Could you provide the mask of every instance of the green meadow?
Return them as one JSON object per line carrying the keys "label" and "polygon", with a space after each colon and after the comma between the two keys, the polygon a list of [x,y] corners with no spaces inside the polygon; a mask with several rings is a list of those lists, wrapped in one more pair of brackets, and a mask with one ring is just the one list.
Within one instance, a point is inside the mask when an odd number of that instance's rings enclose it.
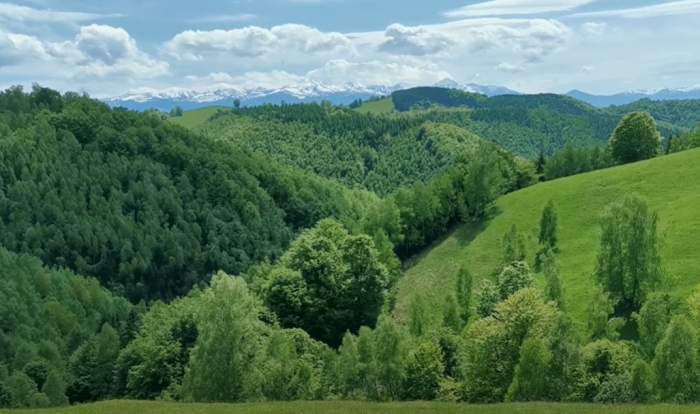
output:
{"label": "green meadow", "polygon": [[[700,263],[697,259],[700,240],[700,150],[693,150],[651,160],[542,183],[505,196],[498,200],[491,218],[486,223],[461,225],[415,260],[400,283],[396,313],[399,318],[404,317],[409,304],[416,293],[423,295],[430,308],[436,310],[431,317],[438,318],[444,296],[454,290],[456,272],[464,265],[472,272],[477,286],[480,279],[493,276],[500,262],[503,235],[515,224],[526,239],[528,257],[531,261],[537,251],[537,239],[541,211],[549,199],[553,200],[558,214],[560,249],[559,259],[567,309],[578,324],[585,323],[586,310],[594,287],[594,272],[600,236],[599,219],[607,205],[622,199],[627,195],[638,195],[647,200],[659,216],[659,231],[661,239],[661,252],[668,289],[680,296],[687,296],[700,281]],[[542,285],[542,276],[536,281]]]}

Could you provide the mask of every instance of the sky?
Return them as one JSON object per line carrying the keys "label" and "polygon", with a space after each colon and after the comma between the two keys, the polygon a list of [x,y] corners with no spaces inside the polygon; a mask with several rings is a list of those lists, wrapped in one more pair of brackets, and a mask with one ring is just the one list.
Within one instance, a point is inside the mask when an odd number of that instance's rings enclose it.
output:
{"label": "sky", "polygon": [[352,84],[368,86],[429,85],[447,78],[460,82],[504,86],[526,93],[549,92],[564,93],[574,88],[598,94],[635,90],[700,87],[700,0],[196,0],[133,0],[107,1],[79,0],[33,0],[0,2],[0,88],[37,83],[64,91],[86,92],[97,97],[117,96],[132,91],[169,90],[197,90],[216,87],[273,88],[320,83],[336,87]]}

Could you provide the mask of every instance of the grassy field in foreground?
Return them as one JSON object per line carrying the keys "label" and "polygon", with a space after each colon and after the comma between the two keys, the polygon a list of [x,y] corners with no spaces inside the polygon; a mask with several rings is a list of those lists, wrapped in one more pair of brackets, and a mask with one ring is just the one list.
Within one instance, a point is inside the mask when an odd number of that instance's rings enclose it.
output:
{"label": "grassy field in foreground", "polygon": [[388,114],[394,112],[394,105],[392,99],[389,97],[376,101],[366,102],[358,108],[356,110],[363,113]]}
{"label": "grassy field in foreground", "polygon": [[205,123],[212,116],[221,110],[231,109],[229,108],[214,106],[184,112],[183,116],[170,118],[170,121],[189,129],[193,129]]}
{"label": "grassy field in foreground", "polygon": [[[565,304],[576,322],[583,323],[594,283],[593,275],[600,237],[599,218],[605,207],[629,194],[636,194],[646,199],[659,214],[659,227],[663,265],[672,285],[670,289],[680,296],[688,295],[700,281],[700,258],[698,250],[700,243],[700,150],[693,150],[647,161],[542,183],[505,196],[498,200],[493,219],[479,226],[467,225],[458,228],[445,239],[419,257],[400,282],[396,315],[402,318],[415,293],[423,295],[436,318],[445,294],[454,290],[454,278],[460,266],[465,265],[473,273],[475,281],[493,274],[500,262],[502,237],[514,223],[525,236],[530,260],[537,250],[537,238],[541,211],[550,198],[555,202],[559,220],[560,260],[562,285],[565,291]],[[541,275],[536,281],[542,284]]]}
{"label": "grassy field in foreground", "polygon": [[419,402],[411,403],[324,402],[292,402],[241,404],[188,404],[156,402],[111,401],[67,408],[35,410],[0,410],[0,413],[46,414],[50,413],[63,414],[400,414],[581,414],[681,414],[700,413],[700,406],[672,406],[668,405],[636,406],[632,405],[614,406],[579,404],[563,404],[541,403],[482,405]]}

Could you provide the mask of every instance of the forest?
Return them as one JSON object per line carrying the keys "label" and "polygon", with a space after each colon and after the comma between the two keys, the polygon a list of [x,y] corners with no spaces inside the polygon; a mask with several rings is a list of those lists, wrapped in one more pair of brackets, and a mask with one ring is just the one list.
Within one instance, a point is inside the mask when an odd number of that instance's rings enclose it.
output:
{"label": "forest", "polygon": [[487,252],[499,265],[486,275],[469,264],[456,270],[437,310],[416,289],[405,309],[398,306],[405,271],[458,226],[487,227],[500,212],[495,203],[502,197],[558,178],[600,169],[600,174],[700,147],[699,120],[678,113],[694,111],[692,103],[595,110],[570,98],[551,96],[490,98],[453,91],[428,90],[393,94],[399,114],[377,115],[323,103],[224,109],[193,131],[175,124],[164,114],[112,108],[87,96],[35,87],[29,92],[17,86],[0,93],[0,407],[21,408],[54,407],[114,399],[192,402],[233,402],[341,400],[491,403],[539,401],[605,403],[696,403],[700,394],[700,288],[685,296],[673,291],[660,246],[676,222],[659,214],[642,194],[621,194],[599,212],[594,262],[589,272],[596,286],[583,321],[573,318],[560,265],[566,216],[552,199],[541,199],[534,252],[516,223],[500,236],[497,248]]}

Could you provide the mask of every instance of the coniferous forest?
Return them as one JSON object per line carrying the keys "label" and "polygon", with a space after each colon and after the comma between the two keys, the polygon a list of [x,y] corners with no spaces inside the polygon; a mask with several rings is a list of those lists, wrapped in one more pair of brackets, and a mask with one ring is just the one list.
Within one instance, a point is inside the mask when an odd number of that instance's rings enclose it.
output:
{"label": "coniferous forest", "polygon": [[[700,291],[677,288],[685,274],[672,274],[666,265],[674,260],[697,266],[695,253],[675,257],[662,248],[684,224],[697,226],[697,213],[662,215],[642,185],[625,194],[576,194],[602,200],[593,221],[591,260],[577,262],[587,272],[585,293],[565,272],[572,255],[571,200],[552,191],[537,199],[537,221],[533,226],[498,201],[593,170],[603,183],[631,167],[654,169],[659,161],[672,166],[659,173],[694,181],[691,157],[698,158],[697,102],[673,103],[644,102],[601,110],[557,94],[488,97],[433,87],[396,92],[392,98],[398,114],[373,114],[330,104],[268,105],[220,110],[196,128],[187,129],[171,121],[184,113],[137,112],[109,106],[86,95],[59,92],[36,85],[30,91],[15,86],[0,93],[0,408],[42,408],[120,399],[195,402],[244,402],[310,400],[501,402],[697,403],[700,393]],[[404,275],[417,263],[429,261],[454,232],[466,231],[462,247],[495,230],[496,218],[510,220],[486,252],[490,265],[468,260],[455,270],[448,265],[467,256],[440,259],[421,282],[414,285]],[[694,187],[664,195],[670,200],[693,201]],[[571,309],[585,308],[585,319]]]}

